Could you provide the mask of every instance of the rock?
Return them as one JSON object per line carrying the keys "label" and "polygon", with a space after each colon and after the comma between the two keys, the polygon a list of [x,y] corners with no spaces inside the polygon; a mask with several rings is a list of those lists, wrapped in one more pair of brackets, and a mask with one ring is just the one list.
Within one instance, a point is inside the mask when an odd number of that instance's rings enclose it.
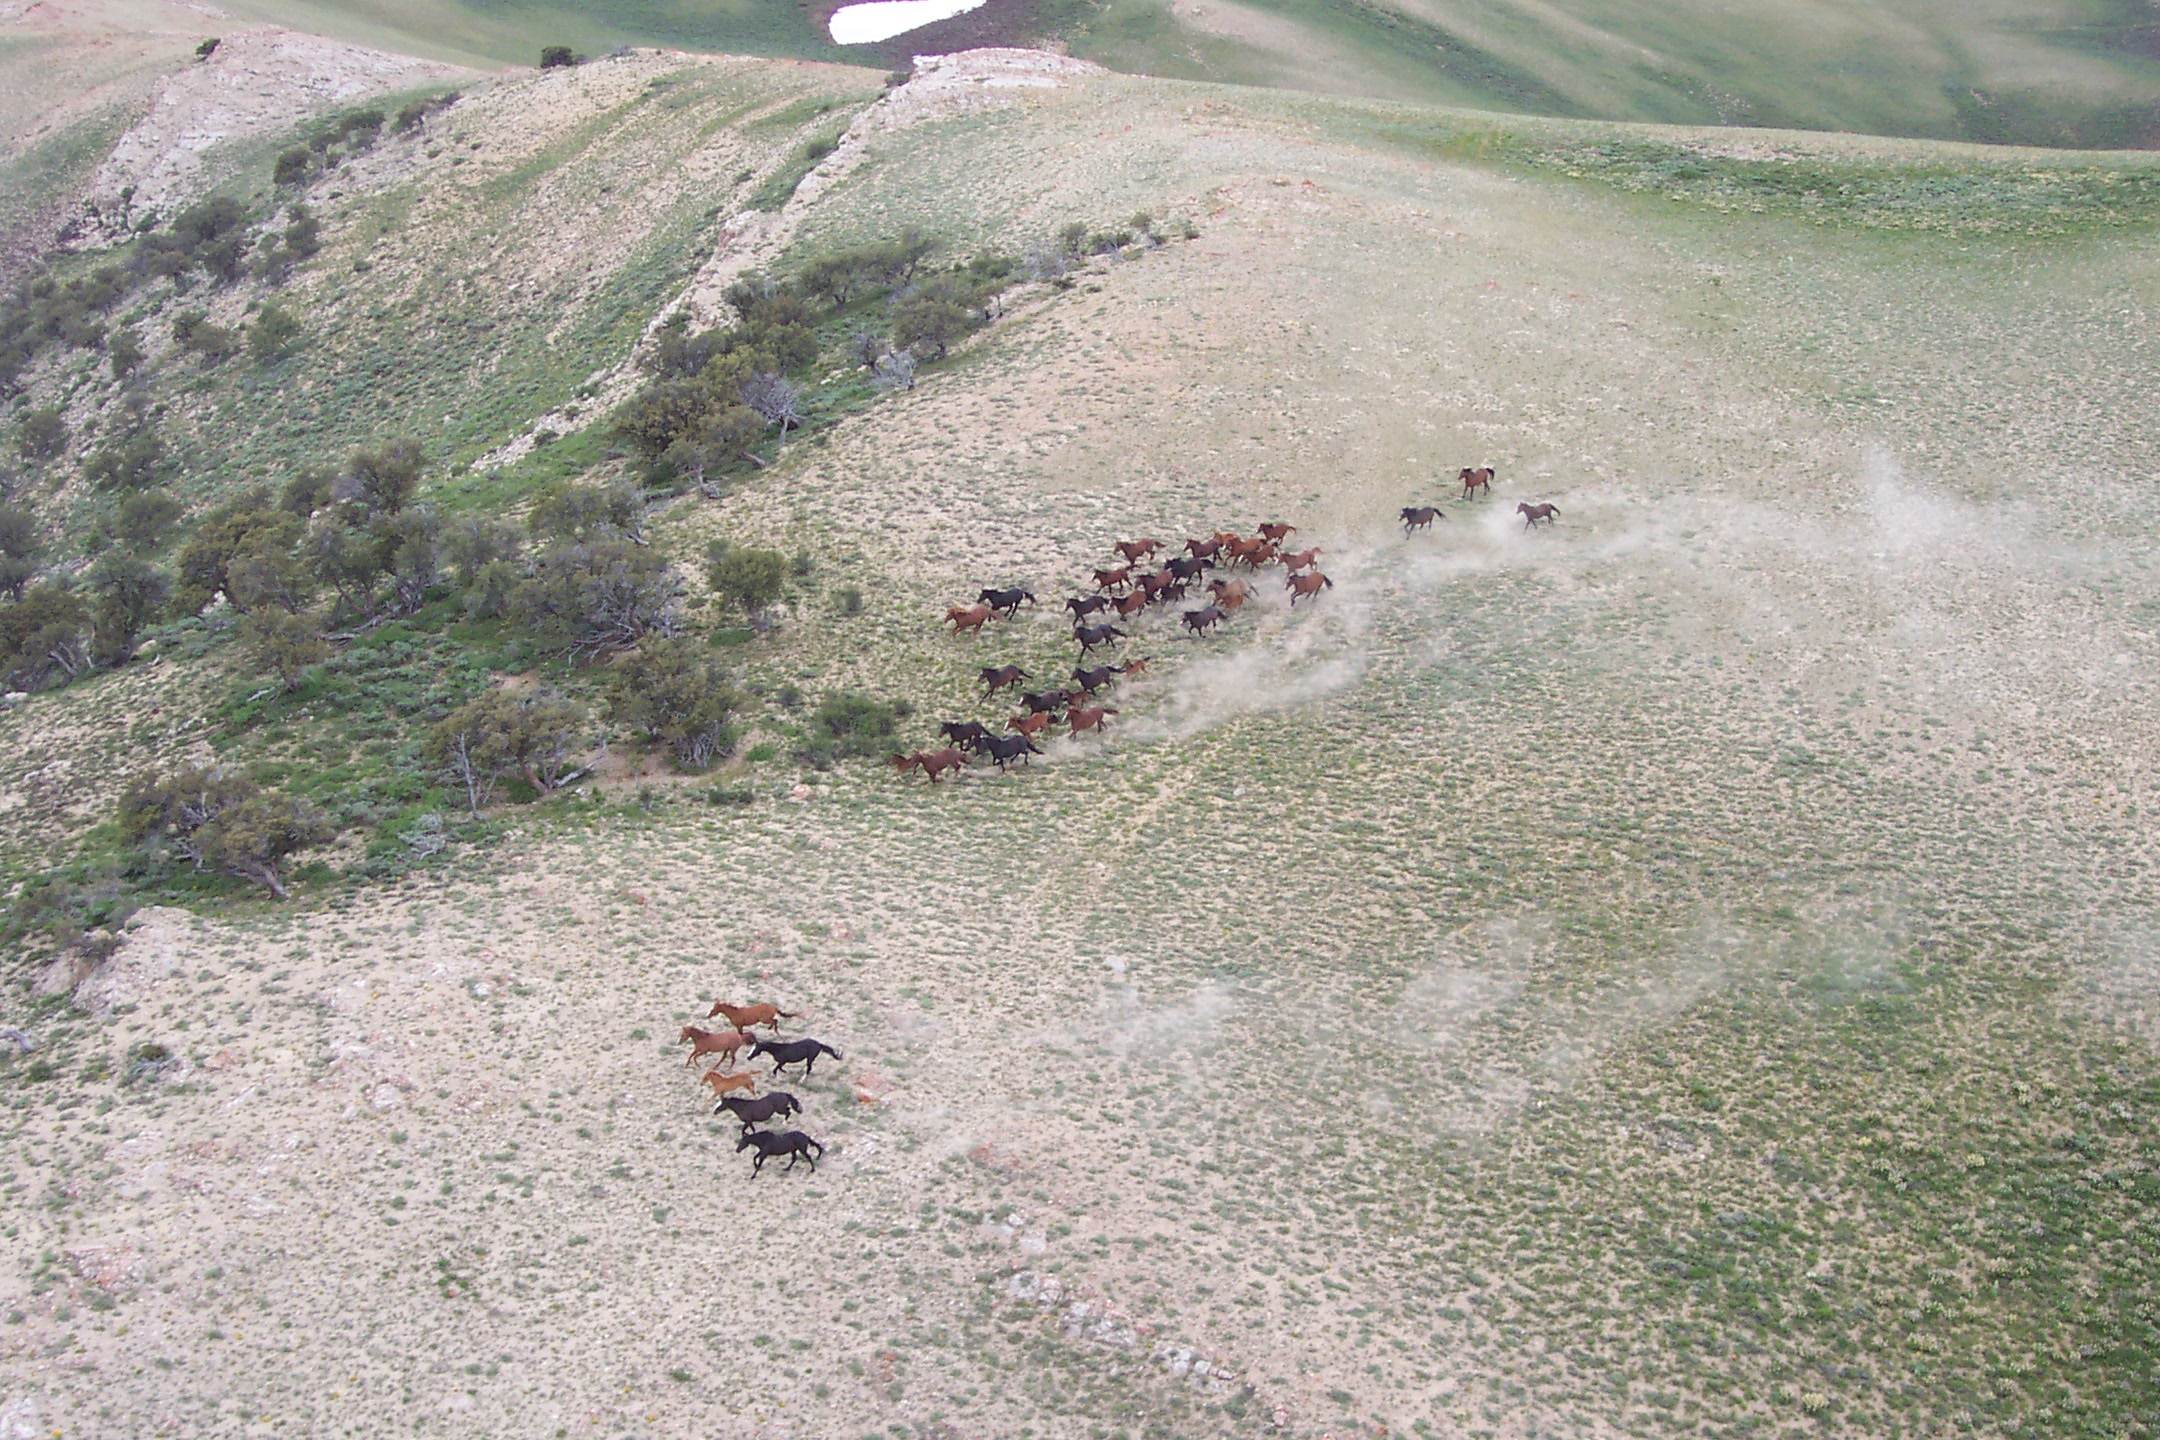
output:
{"label": "rock", "polygon": [[31,696],[26,692],[18,691],[9,691],[0,695],[0,707],[11,709],[26,703]]}

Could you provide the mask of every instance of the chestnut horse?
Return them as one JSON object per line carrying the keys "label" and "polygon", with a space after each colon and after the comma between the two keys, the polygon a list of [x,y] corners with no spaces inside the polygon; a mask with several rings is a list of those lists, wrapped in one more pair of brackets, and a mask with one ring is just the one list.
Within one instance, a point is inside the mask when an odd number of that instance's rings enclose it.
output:
{"label": "chestnut horse", "polygon": [[1000,689],[1008,687],[1028,678],[1027,672],[1017,665],[1008,665],[997,667],[986,667],[979,671],[978,678],[986,687],[986,697],[993,695]]}
{"label": "chestnut horse", "polygon": [[1258,533],[1269,541],[1279,543],[1298,528],[1294,525],[1276,522],[1258,525]]}
{"label": "chestnut horse", "polygon": [[1037,736],[1046,731],[1053,721],[1053,714],[1048,711],[1040,711],[1014,717],[1008,720],[1008,730],[1030,737]]}
{"label": "chestnut horse", "polygon": [[752,1072],[743,1072],[724,1074],[717,1070],[704,1072],[701,1079],[712,1088],[716,1098],[727,1095],[732,1091],[739,1090],[751,1095],[755,1094],[756,1075]]}
{"label": "chestnut horse", "polygon": [[1075,736],[1088,729],[1103,731],[1107,717],[1119,713],[1115,707],[1074,707],[1069,711],[1070,735]]}
{"label": "chestnut horse", "polygon": [[1313,566],[1318,556],[1322,552],[1321,547],[1315,546],[1304,551],[1280,556],[1281,561],[1292,575]]}
{"label": "chestnut horse", "polygon": [[1130,659],[1115,667],[1119,673],[1129,679],[1135,676],[1146,674],[1150,657],[1141,657]]}
{"label": "chestnut horse", "polygon": [[1309,573],[1290,577],[1287,588],[1293,591],[1290,604],[1294,607],[1298,599],[1316,595],[1324,588],[1332,588],[1332,581],[1324,574],[1315,570]]}
{"label": "chestnut horse", "polygon": [[970,607],[951,606],[946,613],[945,621],[953,625],[955,635],[965,632],[978,631],[997,613],[988,604],[978,604]]}
{"label": "chestnut horse", "polygon": [[1429,528],[1435,519],[1444,518],[1444,514],[1438,507],[1427,506],[1423,507],[1404,507],[1400,512],[1399,517],[1405,528],[1406,534],[1421,529]]}
{"label": "chestnut horse", "polygon": [[1129,563],[1136,564],[1164,547],[1163,542],[1153,538],[1144,538],[1139,540],[1118,542],[1112,547]]}
{"label": "chestnut horse", "polygon": [[949,747],[932,752],[917,751],[910,755],[894,754],[888,758],[897,773],[904,774],[913,769],[920,768],[934,785],[945,770],[957,772],[965,767],[964,755],[957,749]]}
{"label": "chestnut horse", "polygon": [[1461,499],[1468,500],[1476,490],[1482,489],[1490,499],[1490,486],[1495,471],[1489,466],[1481,467],[1463,467],[1457,477],[1463,488]]}
{"label": "chestnut horse", "polygon": [[1129,565],[1110,569],[1097,569],[1092,572],[1095,585],[1099,591],[1129,586],[1132,580],[1132,569]]}
{"label": "chestnut horse", "polygon": [[731,1064],[736,1053],[746,1042],[752,1042],[755,1038],[741,1032],[741,1027],[728,1031],[707,1031],[684,1025],[676,1043],[690,1042],[692,1049],[686,1061],[686,1068],[692,1068],[701,1057],[711,1054],[722,1055]]}
{"label": "chestnut horse", "polygon": [[1151,593],[1144,590],[1135,590],[1111,603],[1118,617],[1128,619],[1142,611],[1151,599]]}
{"label": "chestnut horse", "polygon": [[1561,514],[1556,505],[1548,502],[1531,503],[1524,502],[1518,504],[1518,512],[1525,517],[1525,530],[1531,528],[1541,520],[1549,523]]}
{"label": "chestnut horse", "polygon": [[1183,546],[1189,556],[1196,559],[1213,560],[1220,551],[1223,543],[1222,539],[1220,535],[1207,540],[1188,539]]}
{"label": "chestnut horse", "polygon": [[799,1012],[784,1012],[768,1002],[739,1007],[715,1001],[707,1018],[724,1015],[737,1029],[746,1031],[757,1025],[767,1025],[776,1032],[779,1018],[799,1018]]}

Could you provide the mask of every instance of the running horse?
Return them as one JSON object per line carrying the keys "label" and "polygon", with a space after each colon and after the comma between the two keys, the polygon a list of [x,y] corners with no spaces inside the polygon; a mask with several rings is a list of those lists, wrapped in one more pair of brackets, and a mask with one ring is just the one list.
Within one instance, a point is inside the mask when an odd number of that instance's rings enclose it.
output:
{"label": "running horse", "polygon": [[1400,511],[1399,516],[1407,534],[1417,530],[1429,528],[1435,519],[1444,518],[1444,513],[1437,507],[1425,506],[1423,507],[1405,507]]}
{"label": "running horse", "polygon": [[956,772],[964,768],[965,760],[961,750],[948,747],[932,752],[918,751],[908,754],[895,753],[888,758],[896,773],[904,775],[913,769],[920,769],[934,785],[945,770]]}
{"label": "running horse", "polygon": [[1325,575],[1316,569],[1306,574],[1290,576],[1287,587],[1293,592],[1290,604],[1294,607],[1298,599],[1316,595],[1325,588],[1332,588],[1332,581]]}
{"label": "running horse", "polygon": [[1561,513],[1556,505],[1548,502],[1523,502],[1518,504],[1517,511],[1525,517],[1525,530],[1531,528],[1541,521],[1549,524]]}
{"label": "running horse", "polygon": [[956,605],[949,607],[944,618],[946,622],[953,625],[955,636],[968,632],[977,632],[997,613],[989,604],[980,604],[964,607]]}
{"label": "running horse", "polygon": [[1482,489],[1490,499],[1490,486],[1494,476],[1494,469],[1488,465],[1481,467],[1464,467],[1459,471],[1458,480],[1462,486],[1462,500],[1468,500],[1476,490]]}

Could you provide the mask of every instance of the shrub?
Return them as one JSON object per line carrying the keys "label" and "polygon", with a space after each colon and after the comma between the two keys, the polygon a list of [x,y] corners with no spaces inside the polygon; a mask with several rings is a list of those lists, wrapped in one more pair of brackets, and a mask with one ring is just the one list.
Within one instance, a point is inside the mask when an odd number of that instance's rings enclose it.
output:
{"label": "shrub", "polygon": [[852,617],[860,614],[863,609],[863,596],[860,588],[849,586],[840,589],[835,595],[836,607],[841,615]]}
{"label": "shrub", "polygon": [[84,461],[84,476],[95,488],[146,490],[163,480],[166,469],[166,446],[161,438],[150,425],[145,424],[124,433],[112,436]]}
{"label": "shrub", "polygon": [[332,586],[338,596],[339,613],[370,615],[375,607],[375,586],[385,570],[383,550],[377,538],[348,522],[345,516],[330,512],[317,515],[305,538],[304,546],[311,568],[320,580]]}
{"label": "shrub", "polygon": [[394,514],[408,503],[417,489],[425,466],[425,452],[417,441],[410,439],[395,439],[377,449],[356,450],[348,461],[346,472],[337,489],[338,499],[355,501],[376,515]]}
{"label": "shrub", "polygon": [[730,683],[724,671],[705,657],[700,647],[687,640],[673,639],[648,643],[616,663],[608,688],[611,717],[668,748],[679,768],[701,770],[733,745],[729,717],[746,702],[743,694]]}
{"label": "shrub", "polygon": [[65,454],[71,436],[62,411],[58,406],[30,410],[23,416],[18,434],[18,446],[24,459],[34,463],[52,459]]}
{"label": "shrub", "polygon": [[[223,591],[239,610],[248,606],[234,593],[233,564],[239,558],[260,559],[291,548],[300,535],[299,521],[284,511],[271,506],[267,492],[258,488],[215,510],[201,522],[178,558],[178,586],[173,605],[182,614],[198,613]],[[251,577],[251,598],[273,595],[277,585],[298,586],[289,572],[266,570]]]}
{"label": "shrub", "polygon": [[672,636],[678,623],[674,575],[663,557],[622,539],[557,546],[538,559],[533,576],[519,585],[510,598],[510,615],[545,645],[573,658],[598,654],[637,643],[649,635]]}
{"label": "shrub", "polygon": [[634,486],[623,482],[604,487],[558,482],[542,489],[528,514],[528,528],[535,537],[575,543],[607,538],[625,538],[643,544],[644,501]]}
{"label": "shrub", "polygon": [[176,316],[172,324],[172,336],[182,349],[201,357],[206,364],[215,364],[237,352],[241,342],[237,333],[231,329],[211,323],[202,311],[189,311]]}
{"label": "shrub", "polygon": [[580,63],[571,46],[561,45],[552,45],[541,48],[540,57],[540,68],[544,69],[573,67]]}
{"label": "shrub", "polygon": [[116,551],[103,556],[87,575],[90,590],[98,597],[92,621],[92,657],[96,663],[110,667],[122,665],[133,656],[140,633],[168,607],[172,583],[167,573],[132,554]]}
{"label": "shrub", "polygon": [[0,607],[0,668],[8,687],[32,692],[78,675],[91,665],[89,610],[81,598],[52,584],[28,588],[20,600]]}
{"label": "shrub", "polygon": [[299,321],[280,306],[270,305],[263,309],[247,333],[247,342],[251,354],[258,365],[267,366],[287,357],[296,347],[303,332]]}
{"label": "shrub", "polygon": [[295,185],[305,182],[312,168],[312,154],[307,148],[296,146],[281,152],[276,160],[273,175],[274,183],[279,186]]}
{"label": "shrub", "polygon": [[443,529],[440,544],[442,559],[448,564],[459,588],[472,589],[483,572],[499,563],[517,559],[522,549],[522,540],[516,528],[509,523],[470,515],[454,521]]}
{"label": "shrub", "polygon": [[146,357],[141,345],[139,336],[132,329],[124,328],[113,333],[108,340],[108,352],[112,374],[117,379],[123,379],[140,366]]}
{"label": "shrub", "polygon": [[584,711],[551,689],[517,694],[497,689],[475,698],[451,714],[431,731],[425,751],[429,763],[467,792],[469,809],[475,816],[504,776],[519,775],[535,792],[548,793],[562,783],[575,742],[585,723]]}
{"label": "shrub", "polygon": [[123,795],[118,812],[123,839],[155,848],[167,844],[191,861],[198,871],[206,868],[268,887],[279,899],[288,895],[281,873],[284,861],[295,853],[333,839],[336,828],[305,802],[262,789],[246,777],[214,765],[186,768],[165,781],[138,783]]}
{"label": "shrub", "polygon": [[128,495],[121,502],[117,510],[100,528],[105,541],[139,554],[152,552],[163,547],[170,537],[174,526],[184,512],[183,507],[169,496],[158,492],[141,492]]}
{"label": "shrub", "polygon": [[289,693],[298,689],[308,668],[330,658],[331,647],[321,634],[318,626],[301,616],[277,611],[258,611],[244,619],[241,629],[242,638],[252,647],[259,669],[277,676],[284,691]]}
{"label": "shrub", "polygon": [[762,632],[766,628],[765,613],[781,596],[786,576],[786,559],[776,550],[725,547],[723,543],[717,543],[710,552],[707,577],[710,588],[722,601],[740,608],[754,628]]}
{"label": "shrub", "polygon": [[393,606],[400,615],[417,613],[440,578],[440,520],[430,508],[418,507],[380,518],[372,531],[380,562],[391,578]]}
{"label": "shrub", "polygon": [[330,472],[319,467],[305,467],[288,481],[279,495],[278,507],[304,522],[332,501],[337,478]]}
{"label": "shrub", "polygon": [[811,735],[804,757],[821,768],[838,758],[878,755],[894,748],[899,722],[912,713],[912,707],[907,701],[881,702],[869,696],[840,691],[824,697],[811,719]]}
{"label": "shrub", "polygon": [[44,547],[43,531],[32,513],[20,506],[0,504],[0,590],[13,600],[20,601],[25,589],[38,572],[37,560]]}

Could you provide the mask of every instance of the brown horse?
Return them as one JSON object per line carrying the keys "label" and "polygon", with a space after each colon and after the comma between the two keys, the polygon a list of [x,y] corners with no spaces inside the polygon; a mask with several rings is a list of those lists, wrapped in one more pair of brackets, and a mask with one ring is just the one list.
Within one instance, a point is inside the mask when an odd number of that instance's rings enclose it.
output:
{"label": "brown horse", "polygon": [[1258,527],[1258,534],[1272,542],[1280,543],[1291,533],[1295,532],[1298,527],[1289,524],[1277,522],[1263,524]]}
{"label": "brown horse", "polygon": [[1113,668],[1117,669],[1121,675],[1128,679],[1147,673],[1149,657],[1140,657],[1128,660]]}
{"label": "brown horse", "polygon": [[1008,719],[1008,730],[1032,737],[1040,735],[1047,730],[1053,720],[1053,714],[1048,711],[1040,711]]}
{"label": "brown horse", "polygon": [[1417,530],[1430,528],[1434,520],[1445,517],[1439,507],[1425,506],[1423,507],[1405,507],[1399,512],[1399,517],[1405,528],[1406,534]]}
{"label": "brown horse", "polygon": [[1165,571],[1158,571],[1138,577],[1136,583],[1140,592],[1149,600],[1157,598],[1161,593],[1175,582],[1176,577]]}
{"label": "brown horse", "polygon": [[895,754],[888,758],[897,773],[904,774],[913,769],[921,769],[934,785],[945,770],[956,772],[964,768],[964,757],[958,749],[948,747],[933,752],[917,751],[909,755]]}
{"label": "brown horse", "polygon": [[1196,559],[1213,560],[1222,548],[1222,539],[1219,535],[1207,540],[1189,539],[1184,544],[1184,548],[1189,557]]}
{"label": "brown horse", "polygon": [[1201,609],[1184,611],[1181,622],[1190,630],[1199,635],[1204,635],[1211,626],[1223,622],[1227,617],[1226,613],[1218,606],[1211,604]]}
{"label": "brown horse", "polygon": [[978,604],[970,607],[951,606],[946,613],[945,621],[953,625],[955,635],[965,632],[978,631],[997,613],[988,604]]}
{"label": "brown horse", "polygon": [[701,1057],[711,1054],[723,1055],[731,1064],[736,1052],[754,1037],[741,1033],[742,1026],[730,1031],[705,1031],[686,1025],[682,1029],[677,1043],[690,1042],[692,1049],[686,1061],[686,1068],[692,1067]]}
{"label": "brown horse", "polygon": [[1119,713],[1115,707],[1075,707],[1069,711],[1070,734],[1076,736],[1085,730],[1091,729],[1103,731],[1107,717]]}
{"label": "brown horse", "polygon": [[738,1008],[716,1000],[707,1018],[724,1015],[737,1029],[746,1031],[758,1025],[765,1025],[777,1032],[779,1018],[799,1018],[799,1012],[786,1012],[769,1003],[760,1003]]}
{"label": "brown horse", "polygon": [[701,1079],[712,1088],[716,1099],[738,1089],[747,1094],[754,1095],[756,1076],[754,1072],[739,1072],[726,1075],[717,1070],[704,1072]]}
{"label": "brown horse", "polygon": [[1315,546],[1304,551],[1280,556],[1281,561],[1292,574],[1313,567],[1318,556],[1322,552],[1321,547]]}
{"label": "brown horse", "polygon": [[1234,595],[1241,604],[1243,599],[1250,597],[1252,590],[1251,581],[1242,578],[1237,579],[1219,579],[1208,582],[1207,588],[1219,603]]}
{"label": "brown horse", "polygon": [[1306,574],[1290,576],[1286,587],[1292,591],[1291,605],[1294,607],[1298,599],[1316,595],[1324,588],[1332,588],[1332,581],[1322,573],[1315,570]]}
{"label": "brown horse", "polygon": [[1254,567],[1267,562],[1273,556],[1273,543],[1264,537],[1237,540],[1228,547],[1233,563],[1242,563]]}
{"label": "brown horse", "polygon": [[1494,477],[1494,469],[1489,466],[1481,467],[1463,467],[1457,477],[1463,488],[1461,499],[1468,500],[1475,491],[1482,489],[1489,499],[1491,482]]}
{"label": "brown horse", "polygon": [[1112,602],[1112,608],[1119,617],[1128,619],[1144,610],[1151,598],[1151,593],[1144,590],[1135,590]]}
{"label": "brown horse", "polygon": [[1095,569],[1092,573],[1094,582],[1098,590],[1107,590],[1125,587],[1132,583],[1132,569],[1130,565],[1109,569]]}
{"label": "brown horse", "polygon": [[1163,548],[1163,542],[1154,538],[1143,538],[1139,540],[1117,542],[1113,547],[1129,564],[1136,564]]}
{"label": "brown horse", "polygon": [[1020,666],[1009,664],[1004,666],[983,668],[978,674],[978,678],[986,687],[986,698],[999,690],[1016,684],[1028,678],[1027,674]]}
{"label": "brown horse", "polygon": [[1523,502],[1518,504],[1518,512],[1525,517],[1525,530],[1531,528],[1540,521],[1549,523],[1561,514],[1556,505],[1548,502],[1531,503]]}

